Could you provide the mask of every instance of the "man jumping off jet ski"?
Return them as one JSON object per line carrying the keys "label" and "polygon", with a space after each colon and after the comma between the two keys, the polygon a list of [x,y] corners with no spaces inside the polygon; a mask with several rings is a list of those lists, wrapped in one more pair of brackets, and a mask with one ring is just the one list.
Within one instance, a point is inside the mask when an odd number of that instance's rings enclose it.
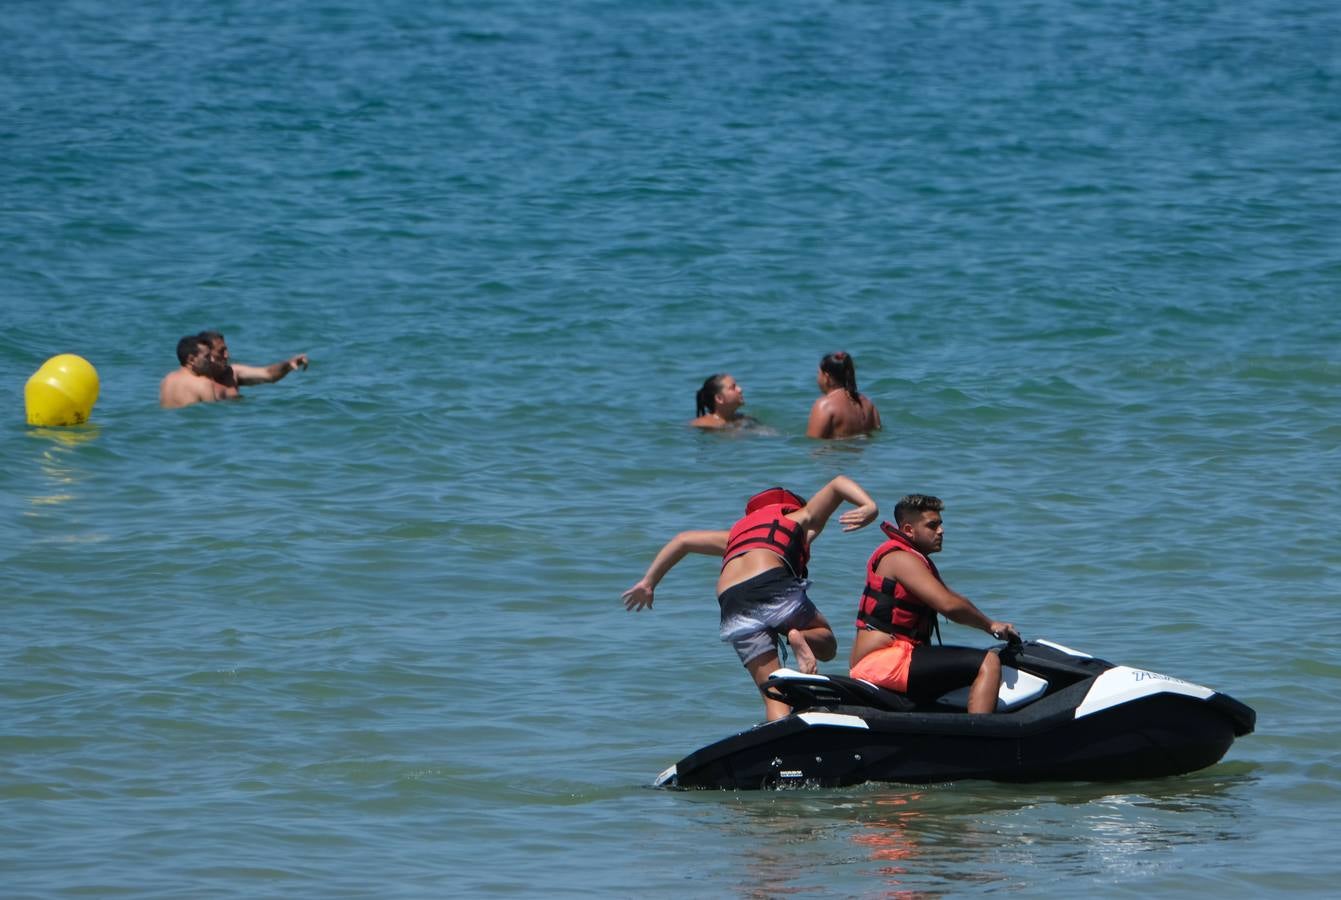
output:
{"label": "man jumping off jet ski", "polygon": [[[627,610],[636,612],[653,605],[655,586],[689,552],[720,556],[724,559],[717,584],[722,640],[732,644],[756,685],[762,685],[779,666],[778,642],[785,640],[796,656],[796,667],[803,672],[816,673],[818,660],[831,660],[837,653],[837,642],[829,623],[806,594],[809,547],[843,500],[857,507],[839,516],[844,531],[858,530],[876,519],[878,506],[857,483],[844,476],[837,476],[808,501],[780,487],[766,490],[748,499],[744,516],[728,531],[688,531],[677,534],[658,553],[642,578],[621,595]],[[764,697],[767,718],[772,721],[790,713],[788,704]]]}
{"label": "man jumping off jet ski", "polygon": [[908,695],[919,702],[928,701],[956,688],[971,684],[967,709],[968,713],[987,713],[995,710],[1002,668],[996,651],[930,644],[938,613],[957,623],[982,629],[998,639],[1020,640],[1013,624],[991,620],[964,596],[948,588],[929,557],[943,548],[942,500],[931,496],[915,494],[902,498],[894,509],[895,525],[881,523],[888,538],[869,559],[856,625],[858,630],[850,658],[850,676]]}

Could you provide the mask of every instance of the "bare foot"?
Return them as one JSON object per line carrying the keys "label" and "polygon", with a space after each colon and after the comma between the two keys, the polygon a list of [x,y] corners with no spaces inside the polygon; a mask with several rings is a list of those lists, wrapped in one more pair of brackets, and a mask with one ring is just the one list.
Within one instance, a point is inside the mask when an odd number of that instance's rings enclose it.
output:
{"label": "bare foot", "polygon": [[798,629],[793,629],[788,632],[787,638],[795,657],[796,669],[804,674],[816,674],[818,670],[817,660],[802,632]]}

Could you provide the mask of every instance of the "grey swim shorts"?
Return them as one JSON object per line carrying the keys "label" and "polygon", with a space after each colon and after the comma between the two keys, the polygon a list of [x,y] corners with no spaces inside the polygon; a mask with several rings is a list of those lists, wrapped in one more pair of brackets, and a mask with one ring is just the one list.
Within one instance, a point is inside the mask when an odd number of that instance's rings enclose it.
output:
{"label": "grey swim shorts", "polygon": [[775,648],[780,640],[784,642],[789,629],[804,627],[820,614],[818,609],[805,592],[810,582],[794,577],[786,567],[779,567],[759,574],[728,588],[718,598],[721,613],[720,636],[722,641],[731,643],[744,665]]}

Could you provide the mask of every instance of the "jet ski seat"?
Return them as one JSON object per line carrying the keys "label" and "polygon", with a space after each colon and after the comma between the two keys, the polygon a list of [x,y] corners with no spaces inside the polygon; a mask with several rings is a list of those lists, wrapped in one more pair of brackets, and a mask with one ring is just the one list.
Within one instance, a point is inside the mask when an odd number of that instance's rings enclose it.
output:
{"label": "jet ski seat", "polygon": [[786,703],[798,711],[817,708],[833,708],[839,706],[857,706],[893,712],[909,712],[918,708],[917,704],[905,695],[884,689],[862,680],[839,676],[807,675],[785,668],[773,672],[761,689],[767,698]]}

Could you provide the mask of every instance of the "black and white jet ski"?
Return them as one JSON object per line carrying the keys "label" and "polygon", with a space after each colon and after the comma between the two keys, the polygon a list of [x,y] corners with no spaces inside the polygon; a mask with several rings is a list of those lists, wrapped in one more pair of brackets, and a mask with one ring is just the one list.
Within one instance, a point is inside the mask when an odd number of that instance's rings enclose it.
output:
{"label": "black and white jet ski", "polygon": [[871,781],[922,783],[978,778],[1008,782],[1141,779],[1187,773],[1219,762],[1235,738],[1254,731],[1255,710],[1215,690],[1154,672],[1116,665],[1049,641],[1040,640],[1008,645],[1001,650],[1003,678],[995,715],[966,714],[967,687],[920,707],[905,696],[847,677],[803,674],[782,668],[762,687],[767,695],[793,706],[793,713],[715,742],[685,757],[658,776],[656,786],[675,788],[759,789],[798,786],[832,787]]}

